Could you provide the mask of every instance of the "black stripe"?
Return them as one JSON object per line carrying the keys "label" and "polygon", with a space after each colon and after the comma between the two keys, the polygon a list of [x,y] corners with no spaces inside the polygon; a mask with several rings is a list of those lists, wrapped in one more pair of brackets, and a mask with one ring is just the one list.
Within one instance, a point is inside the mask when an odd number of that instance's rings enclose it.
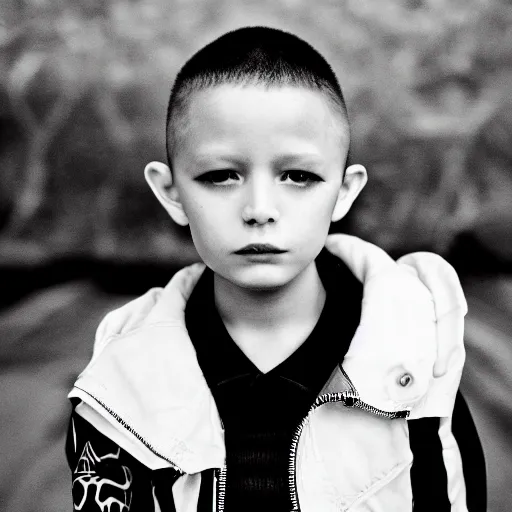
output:
{"label": "black stripe", "polygon": [[[450,511],[451,506],[447,495],[447,475],[443,460],[441,443],[438,433],[440,418],[423,418],[409,421],[410,444],[414,459],[411,471],[411,481],[414,503],[414,512],[419,512],[435,510],[437,512]],[[486,512],[487,494],[486,471],[483,449],[473,420],[468,407],[461,393],[457,392],[452,421],[452,432],[460,450],[466,490],[466,499],[469,512]]]}
{"label": "black stripe", "polygon": [[198,501],[197,512],[211,512],[212,510],[213,495],[214,475],[214,469],[209,469],[201,472],[201,479],[199,496]]}
{"label": "black stripe", "polygon": [[452,431],[460,450],[462,460],[464,477],[466,485],[467,504],[469,512],[485,512],[487,505],[487,489],[485,460],[482,446],[477,431],[475,424],[472,418],[467,404],[460,391],[456,398],[453,420],[452,421]]}
{"label": "black stripe", "polygon": [[439,418],[422,418],[409,421],[410,446],[414,457],[411,472],[411,481],[414,505],[413,512],[446,512],[450,512],[451,507],[447,491],[447,475],[442,454],[442,447],[438,432],[440,422]]}

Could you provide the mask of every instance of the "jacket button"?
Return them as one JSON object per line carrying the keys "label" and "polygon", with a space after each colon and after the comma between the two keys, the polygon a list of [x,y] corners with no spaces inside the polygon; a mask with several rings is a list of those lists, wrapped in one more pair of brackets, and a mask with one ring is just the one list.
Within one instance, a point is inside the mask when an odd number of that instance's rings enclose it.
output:
{"label": "jacket button", "polygon": [[409,385],[412,381],[412,377],[410,374],[406,373],[402,375],[399,380],[399,384],[403,387],[405,387]]}

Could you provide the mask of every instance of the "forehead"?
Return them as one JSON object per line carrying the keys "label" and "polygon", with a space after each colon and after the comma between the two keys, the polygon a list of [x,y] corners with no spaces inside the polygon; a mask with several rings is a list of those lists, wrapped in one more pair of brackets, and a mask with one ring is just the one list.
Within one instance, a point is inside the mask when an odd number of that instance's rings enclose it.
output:
{"label": "forehead", "polygon": [[348,149],[349,138],[346,118],[326,93],[304,87],[283,85],[277,86],[224,84],[193,92],[189,99],[185,122],[181,123],[181,133],[177,134],[181,145],[185,146],[188,152],[204,151],[216,145],[235,145],[239,148],[248,147],[270,146],[306,144],[314,145],[319,152]]}

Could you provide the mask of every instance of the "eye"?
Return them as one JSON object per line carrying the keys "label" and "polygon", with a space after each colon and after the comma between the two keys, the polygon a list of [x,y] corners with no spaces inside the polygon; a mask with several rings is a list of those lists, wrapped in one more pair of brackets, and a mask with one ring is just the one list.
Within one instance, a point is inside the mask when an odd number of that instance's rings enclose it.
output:
{"label": "eye", "polygon": [[324,181],[319,176],[313,173],[308,171],[298,170],[291,170],[283,172],[281,176],[281,182],[291,182],[303,186],[305,186],[313,182]]}
{"label": "eye", "polygon": [[223,170],[219,170],[209,171],[196,178],[196,180],[202,182],[210,184],[217,185],[225,186],[230,185],[239,180],[240,178],[237,172],[232,170]]}

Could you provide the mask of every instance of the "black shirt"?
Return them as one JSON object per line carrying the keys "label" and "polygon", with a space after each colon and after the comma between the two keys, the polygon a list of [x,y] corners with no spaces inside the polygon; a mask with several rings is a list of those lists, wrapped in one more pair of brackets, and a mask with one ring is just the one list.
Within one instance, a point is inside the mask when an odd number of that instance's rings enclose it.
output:
{"label": "black shirt", "polygon": [[317,259],[317,268],[326,292],[326,301],[316,326],[303,344],[284,361],[266,373],[262,373],[247,357],[229,335],[215,307],[212,272],[207,269],[196,286],[187,304],[186,315],[187,328],[197,353],[198,361],[216,402],[225,429],[227,478],[226,483],[225,510],[261,510],[265,507],[275,510],[290,510],[291,504],[288,482],[288,465],[291,444],[295,431],[336,366],[343,359],[359,322],[362,293],[362,286],[347,268],[339,260],[324,250]]}

